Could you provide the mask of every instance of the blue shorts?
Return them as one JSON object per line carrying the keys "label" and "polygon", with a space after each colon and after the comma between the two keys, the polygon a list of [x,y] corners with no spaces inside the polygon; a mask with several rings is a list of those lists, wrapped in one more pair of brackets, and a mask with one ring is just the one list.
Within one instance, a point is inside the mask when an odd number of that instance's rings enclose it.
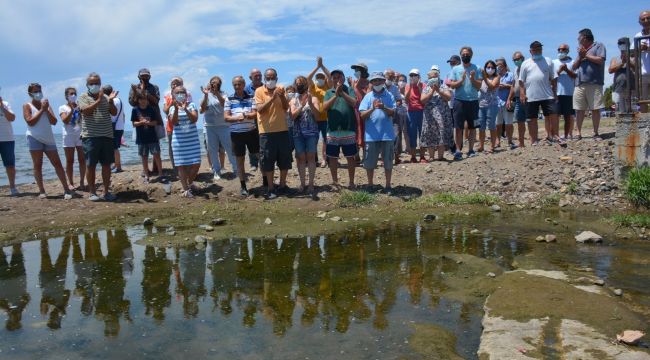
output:
{"label": "blue shorts", "polygon": [[30,151],[56,151],[57,149],[55,144],[46,144],[41,142],[33,137],[29,135],[27,135],[27,137],[28,147]]}
{"label": "blue shorts", "polygon": [[0,154],[4,167],[15,167],[15,141],[4,141],[0,143]]}
{"label": "blue shorts", "polygon": [[420,137],[422,131],[423,117],[423,111],[408,111],[407,130],[409,138],[409,144],[411,149],[415,149],[417,146],[418,140]]}
{"label": "blue shorts", "polygon": [[499,107],[497,104],[493,104],[486,107],[481,107],[479,110],[480,130],[485,131],[486,129],[491,130],[496,130],[496,118],[499,111]]}
{"label": "blue shorts", "polygon": [[300,154],[309,153],[316,153],[318,140],[319,138],[317,134],[313,136],[293,136],[293,143],[295,150],[296,155]]}
{"label": "blue shorts", "polygon": [[527,118],[526,117],[526,111],[525,107],[520,101],[519,97],[515,97],[514,99],[515,103],[514,114],[516,123],[517,122],[526,122]]}
{"label": "blue shorts", "polygon": [[392,170],[394,158],[394,141],[376,141],[374,142],[366,142],[365,147],[365,158],[363,163],[363,167],[368,170],[375,169],[377,165],[380,152],[382,154],[383,164],[385,170]]}
{"label": "blue shorts", "polygon": [[342,150],[344,157],[348,158],[356,156],[358,151],[356,144],[340,145],[326,144],[326,154],[328,158],[339,158],[340,151]]}

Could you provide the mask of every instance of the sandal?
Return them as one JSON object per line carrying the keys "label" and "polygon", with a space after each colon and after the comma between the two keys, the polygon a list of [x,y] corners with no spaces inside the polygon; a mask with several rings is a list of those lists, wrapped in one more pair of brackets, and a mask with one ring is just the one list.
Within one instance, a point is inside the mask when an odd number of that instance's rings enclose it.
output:
{"label": "sandal", "polygon": [[188,198],[194,198],[194,195],[193,195],[191,190],[189,189],[185,191],[184,190],[181,194],[181,197]]}

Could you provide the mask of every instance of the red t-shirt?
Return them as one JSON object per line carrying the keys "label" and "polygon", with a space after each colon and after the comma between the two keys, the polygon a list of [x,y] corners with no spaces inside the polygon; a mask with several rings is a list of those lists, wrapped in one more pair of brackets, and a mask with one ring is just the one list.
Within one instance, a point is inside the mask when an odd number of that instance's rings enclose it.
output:
{"label": "red t-shirt", "polygon": [[[423,111],[424,107],[420,100],[421,94],[426,85],[422,82],[419,82],[417,86],[411,89],[411,93],[409,99],[407,99],[407,105],[408,111]],[[405,95],[411,87],[411,83],[407,83],[405,89]]]}

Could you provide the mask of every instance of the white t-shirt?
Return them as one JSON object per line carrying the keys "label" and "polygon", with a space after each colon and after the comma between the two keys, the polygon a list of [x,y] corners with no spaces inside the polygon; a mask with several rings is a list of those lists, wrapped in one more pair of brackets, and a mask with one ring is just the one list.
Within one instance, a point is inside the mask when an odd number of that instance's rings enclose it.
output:
{"label": "white t-shirt", "polygon": [[[4,111],[0,110],[0,141],[4,142],[9,141],[15,141],[12,124],[4,115]],[[8,102],[4,101],[2,102],[4,107],[13,113],[10,106]]]}
{"label": "white t-shirt", "polygon": [[117,110],[117,115],[113,116],[111,114],[111,119],[112,121],[115,125],[115,130],[124,130],[125,116],[124,112],[123,105],[120,99],[116,97],[113,101],[115,106]]}
{"label": "white t-shirt", "polygon": [[[81,118],[81,114],[77,113],[76,115],[73,115],[68,124],[63,123],[63,129],[62,133],[64,138],[68,137],[79,138],[81,134],[81,127],[80,122]],[[66,104],[59,107],[58,114],[66,113],[70,113],[72,111],[71,107],[67,104]]]}
{"label": "white t-shirt", "polygon": [[[650,51],[644,51],[646,52],[641,52],[641,73],[642,75],[646,75],[650,74]],[[648,45],[650,48],[650,39],[645,39],[640,41],[642,42],[640,43]],[[642,32],[638,32],[635,36],[636,37],[634,38],[643,36]]]}
{"label": "white t-shirt", "polygon": [[554,99],[554,95],[551,84],[551,80],[557,78],[557,73],[555,72],[553,64],[550,58],[545,57],[541,60],[536,61],[531,58],[525,60],[521,66],[520,74],[519,78],[524,84],[526,92],[527,101],[537,101]]}

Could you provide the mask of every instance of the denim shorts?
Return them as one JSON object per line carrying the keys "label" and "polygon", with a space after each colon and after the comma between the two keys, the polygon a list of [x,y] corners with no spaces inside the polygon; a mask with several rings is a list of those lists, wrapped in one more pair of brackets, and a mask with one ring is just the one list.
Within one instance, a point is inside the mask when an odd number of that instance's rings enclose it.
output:
{"label": "denim shorts", "polygon": [[4,141],[0,143],[0,156],[2,160],[4,167],[15,167],[15,141]]}
{"label": "denim shorts", "polygon": [[57,149],[55,144],[46,144],[41,142],[33,137],[29,135],[27,137],[28,147],[30,151],[56,151]]}
{"label": "denim shorts", "polygon": [[160,147],[159,142],[155,142],[157,143],[138,144],[138,152],[139,156],[148,156],[149,154],[154,155],[160,154]]}
{"label": "denim shorts", "polygon": [[486,107],[481,107],[479,110],[480,130],[485,131],[486,129],[491,130],[496,130],[496,119],[499,109],[498,104],[493,104],[495,105],[490,105]]}
{"label": "denim shorts", "polygon": [[514,114],[516,122],[526,122],[527,118],[526,117],[526,110],[525,106],[521,102],[519,97],[515,97],[514,100],[515,101]]}
{"label": "denim shorts", "polygon": [[362,166],[366,169],[374,169],[377,165],[379,154],[382,153],[382,157],[385,170],[392,170],[394,158],[394,141],[376,141],[372,142],[366,142],[365,147],[365,158]]}
{"label": "denim shorts", "polygon": [[319,138],[317,134],[313,136],[293,136],[293,142],[295,149],[296,155],[306,153],[316,153],[318,140]]}

